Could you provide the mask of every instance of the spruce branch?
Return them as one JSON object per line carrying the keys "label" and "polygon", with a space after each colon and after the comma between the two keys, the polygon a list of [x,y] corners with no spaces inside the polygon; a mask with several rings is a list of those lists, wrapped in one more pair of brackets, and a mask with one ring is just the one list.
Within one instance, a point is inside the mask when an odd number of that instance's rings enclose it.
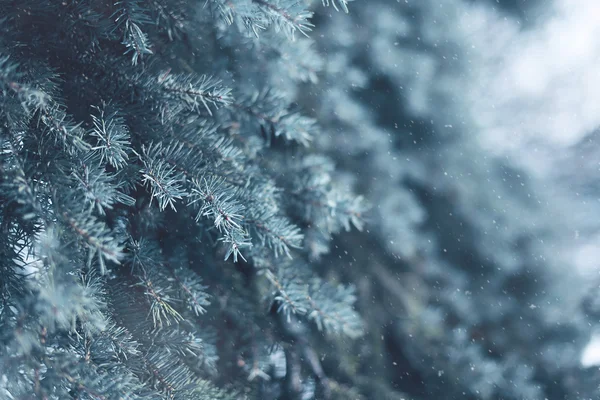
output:
{"label": "spruce branch", "polygon": [[106,265],[107,261],[119,264],[123,257],[123,247],[120,240],[108,228],[105,223],[90,214],[83,212],[79,214],[72,214],[72,211],[64,211],[60,214],[64,222],[70,229],[75,234],[88,250],[88,266],[96,255],[100,268],[101,275],[107,272]]}
{"label": "spruce branch", "polygon": [[353,308],[356,297],[352,286],[335,285],[318,277],[308,275],[306,271],[299,270],[291,266],[280,267],[278,276],[270,270],[265,273],[267,278],[273,285],[275,290],[273,301],[277,306],[277,311],[285,314],[289,320],[292,314],[303,316],[315,323],[319,330],[332,334],[343,334],[353,338],[361,336],[364,332],[363,324],[359,316]]}
{"label": "spruce branch", "polygon": [[0,136],[0,171],[3,174],[0,181],[0,187],[7,203],[15,202],[22,207],[22,218],[25,220],[34,220],[46,226],[50,217],[47,202],[43,200],[43,197],[39,189],[43,184],[33,181],[26,175],[26,163],[22,156],[23,150],[23,134],[14,134],[10,132],[5,135]]}
{"label": "spruce branch", "polygon": [[332,177],[333,165],[329,159],[319,156],[307,156],[291,169],[297,172],[297,178],[292,181],[291,193],[295,198],[300,209],[304,209],[303,218],[308,222],[329,234],[338,232],[342,229],[350,230],[352,226],[359,230],[363,229],[365,216],[369,208],[363,196],[356,196],[336,185]]}
{"label": "spruce branch", "polygon": [[161,328],[175,324],[176,325],[185,319],[177,309],[176,303],[181,303],[182,299],[178,295],[177,287],[172,283],[177,282],[169,272],[169,270],[165,265],[160,249],[155,242],[143,239],[138,241],[131,238],[126,245],[129,252],[127,260],[131,265],[131,269],[137,282],[132,285],[132,287],[137,287],[142,289],[149,306],[148,314],[152,317],[153,326],[156,328]]}
{"label": "spruce branch", "polygon": [[197,333],[184,330],[181,325],[170,329],[162,329],[152,338],[152,347],[159,349],[163,349],[167,351],[174,357],[179,358],[181,363],[185,364],[194,374],[198,376],[208,374],[214,376],[217,372],[217,364],[218,357],[215,355],[213,346],[200,338]]}
{"label": "spruce branch", "polygon": [[138,379],[128,370],[120,365],[108,367],[99,366],[93,363],[86,362],[84,358],[75,357],[75,355],[63,352],[56,352],[45,357],[44,364],[44,370],[40,384],[43,388],[57,398],[85,398],[93,400],[104,400],[123,399],[132,400],[140,398],[136,394],[141,390],[141,385]]}
{"label": "spruce branch", "polygon": [[73,170],[69,176],[71,179],[76,190],[82,193],[84,198],[89,204],[89,211],[96,209],[100,215],[104,215],[107,209],[113,209],[113,205],[117,203],[132,206],[135,202],[135,200],[121,191],[121,186],[125,183],[122,181],[119,182],[117,174],[110,174],[106,172],[99,159],[92,154],[84,158],[81,162],[78,168]]}
{"label": "spruce branch", "polygon": [[247,261],[245,257],[242,255],[241,250],[243,248],[251,247],[252,243],[250,239],[245,232],[243,233],[236,231],[231,231],[224,233],[226,234],[218,239],[227,245],[227,250],[224,257],[225,262],[231,255],[234,262],[237,262],[239,257],[245,261]]}
{"label": "spruce branch", "polygon": [[132,273],[139,275],[146,275],[150,271],[159,267],[162,262],[162,256],[161,251],[154,241],[143,238],[136,240],[130,236],[126,246],[127,250],[127,256],[126,260],[129,265],[130,263]]}
{"label": "spruce branch", "polygon": [[182,174],[176,171],[176,168],[168,164],[162,156],[163,152],[163,147],[161,143],[155,144],[151,144],[147,146],[142,146],[142,154],[134,152],[142,162],[145,167],[140,171],[142,174],[142,182],[150,187],[152,199],[156,198],[158,202],[160,210],[164,210],[168,206],[176,212],[175,203],[176,200],[181,199],[188,195],[183,186],[184,180]]}
{"label": "spruce branch", "polygon": [[[117,324],[111,320],[107,325],[105,329],[101,330],[93,339],[91,345],[91,352],[103,360],[107,358],[121,362],[127,362],[130,358],[135,357],[140,355],[140,346],[131,333],[125,328]],[[100,361],[97,363],[101,366],[109,362],[107,361]]]}
{"label": "spruce branch", "polygon": [[[9,57],[0,55],[0,92],[4,97],[10,93],[16,95],[28,117],[37,115],[38,121],[45,133],[49,134],[54,137],[55,142],[59,142],[72,154],[89,149],[89,145],[83,140],[84,132],[80,123],[74,122],[71,116],[66,112],[65,107],[46,92],[54,88],[54,83],[49,80],[40,79],[33,84],[26,84],[18,81],[22,77],[17,64],[10,62]],[[47,85],[47,90],[36,89],[35,84],[42,86]]]}
{"label": "spruce branch", "polygon": [[176,398],[178,392],[184,391],[201,380],[188,366],[180,362],[179,358],[173,357],[171,352],[166,349],[161,349],[157,347],[150,351],[144,359],[147,368],[150,373],[149,379],[156,388],[167,395],[172,398]]}
{"label": "spruce branch", "polygon": [[252,213],[250,217],[243,222],[250,227],[255,236],[259,239],[261,246],[266,246],[274,251],[276,257],[283,254],[291,258],[290,248],[300,249],[302,245],[303,235],[298,227],[292,224],[285,218],[278,216],[267,211],[254,216]]}
{"label": "spruce branch", "polygon": [[[54,137],[55,142],[59,142],[72,154],[89,149],[89,145],[83,140],[84,132],[80,123],[76,123],[66,111],[64,106],[47,93],[55,89],[56,84],[42,74],[40,78],[32,83],[24,83],[19,80],[25,77],[19,70],[18,64],[11,62],[8,56],[0,55],[0,93],[4,97],[10,94],[16,95],[26,114],[25,121],[36,114],[39,128],[41,126],[44,133]],[[38,89],[37,86],[44,87],[44,90]],[[4,112],[10,111],[6,108]]]}
{"label": "spruce branch", "polygon": [[[240,116],[246,116],[241,122],[246,122],[258,132],[263,132],[269,140],[272,136],[276,138],[283,136],[288,140],[297,142],[307,147],[317,134],[317,129],[316,120],[305,116],[297,112],[288,109],[289,105],[284,94],[275,90],[269,89],[260,91],[255,91],[249,96],[243,97],[238,103],[233,103],[231,107],[244,113]],[[238,119],[240,115],[236,113]]]}
{"label": "spruce branch", "polygon": [[43,91],[33,87],[20,81],[23,75],[19,73],[19,67],[17,63],[11,62],[10,57],[5,55],[0,54],[0,92],[4,97],[11,93],[17,96],[24,110],[28,113],[32,110],[37,110],[44,109],[50,101],[49,95]]}
{"label": "spruce branch", "polygon": [[222,179],[212,177],[201,181],[195,180],[192,181],[193,186],[192,191],[193,196],[190,205],[201,201],[201,205],[196,217],[197,222],[202,217],[207,217],[213,220],[216,228],[226,232],[234,230],[242,231],[242,224],[243,214],[245,207],[235,200],[232,188],[226,185]]}
{"label": "spruce branch", "polygon": [[348,7],[348,3],[353,0],[322,0],[323,5],[327,7],[331,5],[331,7],[332,5],[337,12],[340,8],[346,13],[350,12],[349,11]]}
{"label": "spruce branch", "polygon": [[235,391],[230,391],[219,388],[213,385],[209,380],[200,379],[195,381],[194,386],[178,393],[173,400],[185,400],[189,399],[208,400],[236,400],[243,399],[243,396]]}
{"label": "spruce branch", "polygon": [[[175,9],[167,2],[159,0],[151,0],[153,11],[157,25],[166,31],[170,41],[183,38],[187,32],[188,25],[190,21],[186,18],[185,12],[186,10],[182,11]],[[193,4],[190,8],[194,8]]]}
{"label": "spruce branch", "polygon": [[172,303],[177,300],[171,295],[172,289],[168,283],[157,274],[151,274],[155,276],[151,277],[149,275],[139,276],[139,282],[133,286],[142,287],[150,306],[149,314],[151,315],[153,324],[156,328],[160,328],[174,324],[176,324],[184,319],[178,311],[174,307]]}
{"label": "spruce branch", "polygon": [[314,25],[308,21],[313,15],[313,13],[304,9],[304,5],[300,1],[294,0],[252,0],[262,9],[265,14],[266,19],[270,25],[274,25],[277,32],[284,32],[291,40],[295,40],[295,32],[299,32],[308,38],[308,32],[311,32]]}
{"label": "spruce branch", "polygon": [[314,277],[310,282],[308,292],[306,299],[310,305],[311,311],[307,314],[308,319],[314,321],[319,329],[325,331],[338,334],[342,333],[352,338],[362,336],[364,332],[363,324],[358,315],[352,308],[352,304],[356,302],[355,288],[351,286],[334,285],[328,282],[324,282],[320,278]]}
{"label": "spruce branch", "polygon": [[63,106],[55,102],[50,102],[47,106],[39,110],[39,121],[44,129],[45,133],[50,134],[54,139],[55,143],[59,143],[72,155],[82,152],[86,152],[90,149],[90,145],[84,140],[85,130],[80,126],[83,124],[74,122],[71,116],[68,115]]}
{"label": "spruce branch", "polygon": [[196,112],[202,107],[212,116],[212,112],[209,105],[211,105],[216,108],[230,104],[232,100],[230,89],[222,86],[220,80],[206,75],[197,76],[192,74],[172,74],[168,71],[160,75],[158,79],[158,83],[166,98],[172,101],[182,102],[189,111]]}
{"label": "spruce branch", "polygon": [[210,295],[206,292],[207,286],[203,285],[200,277],[192,271],[184,267],[176,267],[172,272],[172,276],[181,292],[181,296],[185,301],[187,308],[197,316],[205,313],[206,311],[205,307],[210,305]]}
{"label": "spruce branch", "polygon": [[54,333],[59,330],[75,332],[77,321],[87,323],[90,329],[99,330],[106,324],[101,312],[102,304],[98,299],[97,292],[73,280],[66,279],[62,282],[57,282],[57,266],[48,275],[42,278],[42,284],[39,288],[36,312],[38,316],[40,325],[49,333]]}
{"label": "spruce branch", "polygon": [[132,53],[131,63],[136,66],[138,62],[145,55],[153,54],[148,36],[139,26],[152,23],[141,0],[123,0],[115,3],[116,10],[112,16],[116,23],[115,30],[121,31],[123,36],[122,43],[126,48],[125,54]]}
{"label": "spruce branch", "polygon": [[161,331],[153,340],[153,344],[161,349],[165,349],[182,357],[192,356],[193,357],[200,357],[204,349],[202,340],[190,332],[186,332],[178,329],[173,329],[168,331]]}
{"label": "spruce branch", "polygon": [[209,177],[201,180],[193,179],[191,184],[193,185],[189,204],[200,203],[200,207],[196,217],[197,222],[201,217],[208,217],[213,221],[214,225],[223,235],[219,240],[227,244],[228,248],[225,257],[226,261],[232,254],[235,263],[239,256],[245,260],[241,254],[240,249],[251,245],[249,234],[243,226],[242,221],[245,207],[235,199],[235,191],[222,180],[214,177]]}
{"label": "spruce branch", "polygon": [[298,32],[305,36],[315,27],[310,21],[314,13],[307,10],[305,4],[297,0],[211,0],[211,3],[215,5],[219,14],[225,23],[229,25],[235,23],[242,29],[255,37],[259,37],[261,32],[272,26],[277,33],[284,33],[289,40],[295,40],[295,33]]}
{"label": "spruce branch", "polygon": [[107,162],[116,169],[120,169],[127,165],[129,154],[131,151],[131,143],[130,134],[122,118],[115,112],[107,112],[106,108],[94,107],[97,111],[98,115],[92,115],[92,119],[93,127],[90,134],[97,139],[96,145],[92,147],[92,150],[101,152],[101,162]]}
{"label": "spruce branch", "polygon": [[[270,50],[279,60],[278,65],[283,68],[290,77],[296,81],[315,84],[319,82],[318,73],[323,69],[324,63],[324,59],[316,52],[313,40],[306,38],[301,38],[291,43],[284,43],[285,39],[277,36],[261,39],[261,45]],[[264,34],[261,38],[265,38]]]}

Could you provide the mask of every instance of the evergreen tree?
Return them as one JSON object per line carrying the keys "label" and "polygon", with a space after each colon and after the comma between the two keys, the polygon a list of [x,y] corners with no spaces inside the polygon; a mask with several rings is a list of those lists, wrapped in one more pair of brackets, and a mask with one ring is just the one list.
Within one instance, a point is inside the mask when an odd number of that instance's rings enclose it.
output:
{"label": "evergreen tree", "polygon": [[[0,310],[2,398],[83,399],[169,398],[174,399],[213,399],[297,397],[313,389],[330,395],[331,390],[308,334],[320,332],[329,337],[359,338],[364,328],[354,307],[354,288],[308,264],[303,238],[308,225],[326,238],[344,229],[361,228],[367,204],[347,187],[337,183],[332,161],[309,146],[320,128],[293,103],[296,83],[313,79],[320,60],[305,37],[312,28],[312,11],[295,0],[193,2],[174,0],[73,1],[62,2],[38,1],[1,1],[0,85],[2,93],[1,122],[1,306]],[[347,11],[345,1],[330,4]]]}
{"label": "evergreen tree", "polygon": [[[371,1],[326,0],[313,3],[297,0],[65,0],[0,1],[0,399],[499,399],[530,400],[589,399],[597,397],[600,374],[579,364],[579,353],[588,341],[595,314],[593,292],[581,308],[585,291],[567,298],[568,285],[583,285],[557,266],[552,247],[537,242],[558,243],[565,221],[558,219],[543,183],[511,160],[489,156],[471,133],[478,129],[472,95],[456,92],[478,73],[470,65],[482,61],[471,55],[473,11],[491,5],[463,0]],[[514,1],[497,11],[524,21],[537,2]]]}

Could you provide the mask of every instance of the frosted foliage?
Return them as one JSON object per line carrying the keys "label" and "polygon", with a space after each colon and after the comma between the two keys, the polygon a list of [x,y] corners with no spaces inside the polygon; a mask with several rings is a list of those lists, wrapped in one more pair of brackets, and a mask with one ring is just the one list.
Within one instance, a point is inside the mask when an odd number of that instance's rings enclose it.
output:
{"label": "frosted foliage", "polygon": [[600,4],[595,0],[167,0],[72,1],[0,0],[0,399],[341,400],[588,400],[600,398],[600,265],[600,135]]}

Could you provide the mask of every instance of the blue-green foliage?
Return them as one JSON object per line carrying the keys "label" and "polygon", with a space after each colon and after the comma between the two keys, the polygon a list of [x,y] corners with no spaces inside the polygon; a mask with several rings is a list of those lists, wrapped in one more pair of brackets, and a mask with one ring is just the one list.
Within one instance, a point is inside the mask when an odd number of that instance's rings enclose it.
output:
{"label": "blue-green foliage", "polygon": [[[272,372],[269,358],[277,348],[296,354],[314,346],[282,333],[279,316],[290,313],[287,292],[306,293],[295,300],[294,321],[310,331],[358,337],[363,331],[353,287],[309,271],[304,233],[309,229],[329,238],[342,228],[361,227],[366,208],[361,198],[333,184],[335,169],[303,171],[317,155],[311,140],[322,133],[317,121],[293,103],[295,82],[316,82],[321,62],[308,40],[313,12],[304,2],[282,0],[198,2],[175,0],[72,1],[57,3],[48,1],[0,2],[0,216],[0,397],[52,399],[222,399],[267,398],[286,389],[283,375]],[[289,56],[292,43],[299,43],[304,59],[301,66]],[[318,359],[305,374],[319,377],[322,372]],[[278,73],[256,76],[257,88],[251,78],[259,69]],[[347,11],[345,0],[332,5]],[[284,361],[298,367],[292,356]],[[243,60],[254,60],[250,69]]]}
{"label": "blue-green foliage", "polygon": [[579,285],[570,267],[557,262],[569,232],[551,205],[554,194],[510,159],[490,156],[479,142],[480,121],[469,96],[478,76],[480,41],[471,29],[472,18],[495,2],[455,0],[366,1],[244,0],[0,0],[0,399],[259,399],[263,400],[356,399],[580,400],[598,397],[598,369],[583,369],[578,358],[600,313],[596,293],[591,294],[584,314],[577,307]]}

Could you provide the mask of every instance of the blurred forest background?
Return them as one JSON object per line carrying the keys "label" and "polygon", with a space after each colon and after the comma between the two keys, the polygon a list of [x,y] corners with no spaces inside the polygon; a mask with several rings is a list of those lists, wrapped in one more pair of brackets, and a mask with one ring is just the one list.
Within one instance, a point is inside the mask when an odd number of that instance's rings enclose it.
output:
{"label": "blurred forest background", "polygon": [[300,97],[335,134],[319,137],[320,145],[325,146],[374,205],[366,233],[349,233],[337,237],[334,255],[349,262],[339,272],[358,285],[361,313],[368,322],[364,361],[372,375],[420,399],[589,399],[598,397],[597,349],[589,343],[598,322],[599,198],[598,90],[600,86],[600,6],[595,1],[493,1],[384,0],[353,4],[349,16],[319,11],[317,41],[326,58],[326,76],[320,83],[321,91],[308,89]]}

